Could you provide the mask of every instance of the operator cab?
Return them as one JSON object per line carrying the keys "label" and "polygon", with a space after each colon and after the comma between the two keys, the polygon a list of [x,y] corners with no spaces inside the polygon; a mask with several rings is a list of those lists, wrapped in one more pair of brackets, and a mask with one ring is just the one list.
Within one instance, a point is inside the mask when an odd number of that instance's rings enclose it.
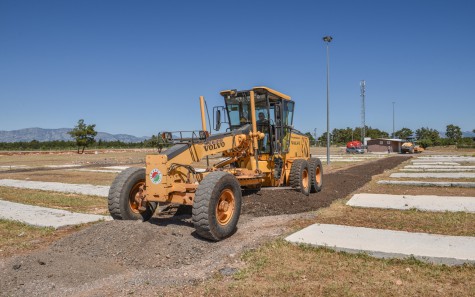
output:
{"label": "operator cab", "polygon": [[[256,87],[251,90],[238,91],[236,90],[227,90],[220,93],[223,97],[226,105],[224,109],[225,117],[229,125],[229,129],[233,131],[249,124],[252,125],[251,118],[252,109],[251,107],[250,92],[254,90],[255,112],[257,131],[264,133],[265,137],[259,141],[259,153],[265,154],[284,153],[288,152],[293,120],[294,106],[294,101],[288,96],[279,92],[266,87]],[[219,112],[217,112],[217,117],[220,117]]]}

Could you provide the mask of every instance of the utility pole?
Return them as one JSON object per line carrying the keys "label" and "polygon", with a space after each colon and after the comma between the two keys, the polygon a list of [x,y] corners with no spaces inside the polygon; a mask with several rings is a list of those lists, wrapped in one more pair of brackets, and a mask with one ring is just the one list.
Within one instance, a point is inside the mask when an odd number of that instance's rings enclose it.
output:
{"label": "utility pole", "polygon": [[365,84],[365,80],[362,80],[360,83],[360,89],[361,93],[360,95],[362,99],[361,104],[361,126],[362,124],[361,133],[361,141],[364,145],[365,131]]}
{"label": "utility pole", "polygon": [[325,36],[324,38],[323,36],[323,40],[326,44],[327,60],[327,87],[326,85],[327,91],[327,165],[331,164],[330,163],[330,131],[329,110],[329,62],[330,64],[329,55],[329,43],[333,40],[332,36]]}
{"label": "utility pole", "polygon": [[393,113],[393,129],[392,138],[395,139],[395,103],[393,100],[392,104],[393,110],[392,109]]}
{"label": "utility pole", "polygon": [[315,143],[315,147],[317,147],[318,140],[317,139],[317,128],[314,128],[314,135]]}

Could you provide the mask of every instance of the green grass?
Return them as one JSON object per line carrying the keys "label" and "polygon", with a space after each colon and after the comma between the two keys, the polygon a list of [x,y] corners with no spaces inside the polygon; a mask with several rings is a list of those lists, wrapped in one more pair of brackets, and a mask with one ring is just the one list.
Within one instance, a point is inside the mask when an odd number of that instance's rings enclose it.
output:
{"label": "green grass", "polygon": [[0,255],[10,254],[19,250],[29,250],[35,248],[43,239],[54,236],[55,229],[47,227],[35,227],[19,222],[0,219]]}
{"label": "green grass", "polygon": [[0,198],[7,201],[38,206],[68,210],[73,212],[90,213],[102,214],[107,212],[107,199],[102,197],[84,195],[72,194],[58,193],[38,190],[20,189],[5,187],[0,187]]}
{"label": "green grass", "polygon": [[475,266],[469,265],[455,267],[427,264],[412,258],[405,260],[392,259],[388,260],[372,258],[364,254],[351,254],[340,252],[335,252],[326,248],[317,248],[293,245],[281,240],[276,240],[254,251],[245,253],[241,259],[247,264],[245,268],[232,277],[221,277],[204,283],[194,290],[193,294],[209,296],[384,296],[471,296],[475,289],[475,281],[473,277],[475,270]]}
{"label": "green grass", "polygon": [[475,213],[457,212],[427,212],[414,209],[406,210],[391,210],[371,208],[362,208],[346,206],[346,200],[337,200],[329,207],[319,211],[316,219],[310,221],[300,222],[300,228],[314,223],[333,224],[382,229],[386,229],[413,232],[419,232],[459,236],[475,236]]}

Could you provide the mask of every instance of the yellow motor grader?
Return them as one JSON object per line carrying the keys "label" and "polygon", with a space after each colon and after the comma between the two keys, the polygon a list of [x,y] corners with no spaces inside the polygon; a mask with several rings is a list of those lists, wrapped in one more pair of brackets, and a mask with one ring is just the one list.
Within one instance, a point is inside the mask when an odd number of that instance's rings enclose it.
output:
{"label": "yellow motor grader", "polygon": [[[198,235],[217,242],[231,235],[235,231],[241,211],[242,189],[251,189],[258,190],[262,187],[279,187],[288,186],[300,190],[305,196],[321,190],[323,173],[321,161],[309,155],[309,138],[292,127],[295,103],[289,96],[266,87],[256,87],[249,90],[227,90],[220,93],[224,98],[225,106],[213,107],[213,125],[215,130],[220,130],[221,124],[229,124],[225,133],[211,135],[206,128],[204,97],[200,96],[202,130],[189,133],[188,137],[184,137],[183,131],[160,133],[162,138],[173,145],[162,153],[146,155],[146,168],[128,168],[118,175],[111,186],[108,198],[109,212],[114,219],[133,220],[149,220],[158,205],[173,204],[192,206],[192,220]],[[216,154],[222,154],[218,162],[204,169],[195,168],[194,164],[207,157]]]}
{"label": "yellow motor grader", "polygon": [[419,145],[416,144],[415,141],[411,140],[407,140],[409,141],[404,142],[401,147],[401,153],[405,154],[406,153],[412,154],[415,153],[422,153],[424,150],[424,148]]}

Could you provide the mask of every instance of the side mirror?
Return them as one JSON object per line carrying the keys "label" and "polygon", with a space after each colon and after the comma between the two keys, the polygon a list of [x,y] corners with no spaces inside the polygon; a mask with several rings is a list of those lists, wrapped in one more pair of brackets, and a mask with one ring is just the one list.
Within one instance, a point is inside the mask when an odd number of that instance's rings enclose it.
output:
{"label": "side mirror", "polygon": [[221,112],[218,108],[216,111],[216,124],[214,128],[216,132],[217,131],[220,130],[221,124]]}

